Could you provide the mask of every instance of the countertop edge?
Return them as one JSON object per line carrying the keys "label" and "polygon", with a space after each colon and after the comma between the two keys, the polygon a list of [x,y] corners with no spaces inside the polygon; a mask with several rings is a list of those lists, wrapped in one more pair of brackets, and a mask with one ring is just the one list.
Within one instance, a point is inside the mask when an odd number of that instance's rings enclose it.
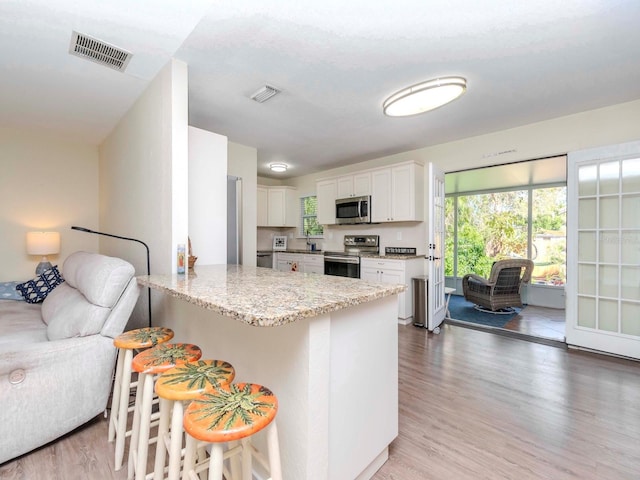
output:
{"label": "countertop edge", "polygon": [[209,300],[191,295],[148,281],[146,276],[136,277],[139,285],[163,292],[174,298],[180,299],[192,304],[256,327],[273,327],[282,326],[302,319],[309,318],[336,311],[401,293],[408,289],[404,284],[375,284],[379,289],[366,294],[361,294],[352,298],[341,298],[335,301],[329,301],[324,305],[319,307],[298,309],[294,312],[285,314],[266,317],[254,314],[232,310]]}

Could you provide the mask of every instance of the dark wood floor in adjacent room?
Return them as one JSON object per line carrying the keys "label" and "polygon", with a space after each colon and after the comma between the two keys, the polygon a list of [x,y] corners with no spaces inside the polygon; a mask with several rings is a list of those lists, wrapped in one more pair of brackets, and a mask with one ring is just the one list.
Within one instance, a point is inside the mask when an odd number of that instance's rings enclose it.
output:
{"label": "dark wood floor in adjacent room", "polygon": [[[400,431],[390,450],[390,458],[375,476],[375,480],[578,479],[619,480],[640,479],[640,363],[589,353],[568,350],[446,324],[439,336],[409,325],[399,327]],[[0,466],[0,479],[126,479],[126,469],[113,472],[113,445],[107,443],[106,421],[100,417],[81,429],[48,446]]]}

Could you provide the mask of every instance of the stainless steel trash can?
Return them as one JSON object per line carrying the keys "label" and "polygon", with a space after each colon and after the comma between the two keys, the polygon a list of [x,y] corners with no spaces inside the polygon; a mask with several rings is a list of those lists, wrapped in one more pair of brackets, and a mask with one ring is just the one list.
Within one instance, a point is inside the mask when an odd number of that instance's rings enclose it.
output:
{"label": "stainless steel trash can", "polygon": [[413,298],[413,325],[419,327],[426,327],[427,317],[426,306],[427,308],[427,293],[426,288],[427,276],[423,275],[412,278]]}

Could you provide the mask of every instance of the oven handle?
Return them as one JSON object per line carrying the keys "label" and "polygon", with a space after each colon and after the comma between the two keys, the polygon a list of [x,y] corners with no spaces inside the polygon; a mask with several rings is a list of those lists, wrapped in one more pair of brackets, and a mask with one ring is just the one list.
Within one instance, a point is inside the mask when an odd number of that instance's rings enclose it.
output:
{"label": "oven handle", "polygon": [[360,262],[359,257],[354,258],[350,258],[331,256],[326,256],[324,257],[325,261],[330,261],[340,263],[359,264]]}

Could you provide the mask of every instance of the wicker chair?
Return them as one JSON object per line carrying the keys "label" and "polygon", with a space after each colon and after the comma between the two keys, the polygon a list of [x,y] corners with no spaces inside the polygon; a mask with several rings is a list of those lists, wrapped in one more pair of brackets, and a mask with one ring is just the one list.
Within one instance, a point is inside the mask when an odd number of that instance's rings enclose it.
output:
{"label": "wicker chair", "polygon": [[534,265],[532,261],[527,259],[508,259],[495,262],[488,279],[472,274],[465,275],[462,280],[464,299],[485,309],[497,313],[502,310],[511,307],[523,307],[520,291],[522,285],[530,281]]}

